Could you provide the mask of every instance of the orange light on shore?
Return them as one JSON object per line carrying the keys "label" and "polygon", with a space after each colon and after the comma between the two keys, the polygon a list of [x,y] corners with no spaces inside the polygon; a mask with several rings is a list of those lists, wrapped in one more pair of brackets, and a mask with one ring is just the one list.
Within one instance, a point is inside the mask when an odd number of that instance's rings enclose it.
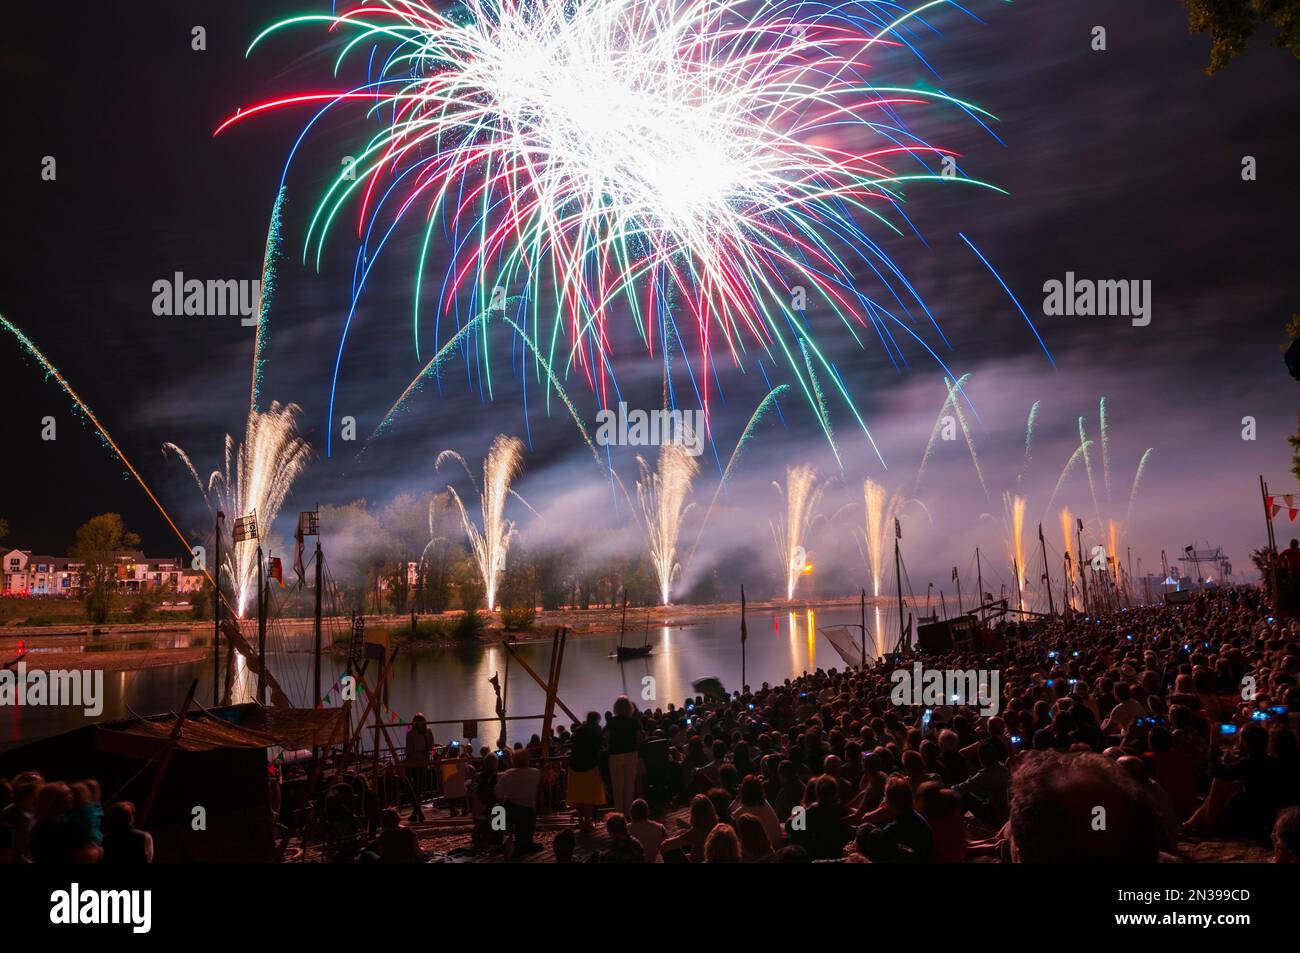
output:
{"label": "orange light on shore", "polygon": [[812,574],[814,570],[813,564],[809,563],[805,563],[802,569],[802,575],[807,576]]}

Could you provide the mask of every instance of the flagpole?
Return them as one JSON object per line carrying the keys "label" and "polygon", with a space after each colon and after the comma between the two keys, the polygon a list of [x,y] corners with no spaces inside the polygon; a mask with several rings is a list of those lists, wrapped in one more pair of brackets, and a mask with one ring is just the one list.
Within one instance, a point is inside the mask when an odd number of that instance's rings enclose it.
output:
{"label": "flagpole", "polygon": [[[322,550],[319,529],[317,524],[315,560],[314,641],[314,706],[319,706],[321,702],[322,615]],[[317,511],[319,515],[319,504],[317,504]]]}
{"label": "flagpole", "polygon": [[743,584],[741,586],[741,638],[742,660],[742,694],[744,693],[747,682],[746,655],[747,630],[746,619],[746,599]]}
{"label": "flagpole", "polygon": [[860,612],[861,624],[861,651],[862,665],[865,670],[867,662],[865,643],[866,627],[865,616],[866,601],[865,588],[861,588]]}
{"label": "flagpole", "polygon": [[264,589],[264,577],[263,554],[262,548],[259,541],[257,552],[257,559],[258,573],[257,577],[258,597],[258,646],[259,668],[257,680],[257,702],[260,706],[265,704],[265,677],[266,669],[265,650],[266,628],[266,593]]}
{"label": "flagpole", "polygon": [[213,668],[213,707],[220,706],[220,649],[221,599],[220,583],[221,565],[221,528],[226,515],[219,511],[216,516],[215,527],[215,555],[213,568],[214,590]]}

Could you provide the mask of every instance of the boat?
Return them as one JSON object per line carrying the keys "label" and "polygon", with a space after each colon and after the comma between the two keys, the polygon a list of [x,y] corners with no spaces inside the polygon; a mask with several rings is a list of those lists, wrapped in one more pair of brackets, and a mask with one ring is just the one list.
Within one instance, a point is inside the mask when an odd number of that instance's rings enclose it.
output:
{"label": "boat", "polygon": [[644,645],[639,645],[628,646],[624,644],[624,640],[626,632],[626,618],[628,597],[625,589],[620,627],[620,642],[615,648],[615,658],[620,662],[630,659],[647,657],[652,653],[653,648],[648,639],[648,613],[647,617],[647,637]]}

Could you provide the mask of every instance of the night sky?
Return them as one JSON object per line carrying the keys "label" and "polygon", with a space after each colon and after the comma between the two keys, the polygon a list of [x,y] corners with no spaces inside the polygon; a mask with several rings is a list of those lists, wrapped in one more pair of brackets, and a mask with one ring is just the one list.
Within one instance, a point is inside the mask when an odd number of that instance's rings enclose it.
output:
{"label": "night sky", "polygon": [[[1123,517],[1138,457],[1154,447],[1127,539],[1148,570],[1194,540],[1223,544],[1242,569],[1263,535],[1257,475],[1290,492],[1288,435],[1295,428],[1296,388],[1281,360],[1285,321],[1300,308],[1294,157],[1300,153],[1300,62],[1257,37],[1249,54],[1208,78],[1208,38],[1188,35],[1183,7],[1173,0],[969,0],[980,21],[952,8],[937,12],[921,48],[948,90],[991,111],[1004,146],[973,124],[946,117],[925,132],[962,152],[962,169],[1011,193],[911,188],[906,209],[921,234],[881,240],[932,309],[953,347],[943,356],[958,373],[971,373],[972,426],[990,491],[985,497],[963,444],[941,444],[916,489],[916,468],[944,394],[941,370],[917,348],[899,368],[872,339],[860,347],[831,321],[814,320],[889,465],[884,469],[842,405],[830,404],[845,466],[837,468],[808,408],[791,396],[760,430],[716,519],[710,553],[752,549],[776,568],[768,524],[781,506],[772,486],[787,464],[808,461],[833,480],[822,507],[827,515],[857,502],[821,528],[820,549],[856,573],[862,564],[846,526],[860,525],[863,477],[913,492],[926,506],[909,511],[912,580],[942,579],[978,545],[1000,552],[1001,491],[1019,488],[1059,551],[1059,504],[1094,518],[1083,468],[1071,475],[1052,513],[1042,514],[1084,415],[1096,439],[1098,398],[1109,403],[1113,490],[1100,511]],[[25,330],[76,387],[188,531],[208,518],[189,476],[160,446],[174,440],[206,471],[218,463],[223,433],[242,433],[253,333],[233,317],[155,317],[152,284],[161,277],[258,278],[268,220],[286,155],[311,112],[290,110],[247,122],[214,140],[212,130],[237,108],[283,93],[338,88],[320,31],[302,27],[246,60],[243,50],[261,28],[312,3],[146,0],[36,9],[29,5],[0,32],[5,112],[0,194],[5,236],[0,313]],[[303,432],[319,452],[283,511],[445,486],[433,458],[452,447],[477,464],[498,431],[531,440],[521,491],[546,519],[519,518],[527,538],[628,522],[558,400],[547,417],[542,388],[530,380],[525,398],[507,329],[494,330],[495,401],[482,394],[474,362],[454,361],[396,428],[357,463],[353,444],[323,455],[330,372],[347,308],[355,247],[346,227],[330,241],[320,274],[300,264],[303,231],[316,199],[364,129],[339,120],[309,141],[290,176],[280,281],[272,313],[265,397],[301,404]],[[68,401],[8,337],[0,338],[0,435],[6,544],[65,553],[76,527],[97,512],[119,511],[152,553],[179,548],[147,498],[72,411]],[[353,415],[366,434],[419,368],[409,337],[414,236],[406,236],[375,271],[344,358],[336,413]],[[1151,325],[1135,328],[1124,318],[1045,317],[1042,285],[1073,270],[1079,277],[1151,280],[1155,292]],[[742,370],[723,362],[713,427],[722,463],[766,387],[752,361]],[[629,336],[616,343],[623,396],[637,407],[658,405],[661,368]],[[974,240],[1020,299],[1056,360],[1055,370],[996,280],[957,237]],[[890,52],[880,75],[914,82],[927,79],[915,60]],[[1041,400],[1032,460],[1021,483],[1025,416]],[[705,504],[718,480],[719,461],[707,453],[695,497]],[[598,404],[577,376],[567,385],[592,428]],[[629,487],[637,467],[626,449],[613,462]],[[1107,27],[1108,51],[1090,49],[1093,26]],[[58,419],[58,440],[42,442],[40,419]],[[192,26],[207,27],[207,51],[191,50]],[[44,155],[58,159],[56,182],[40,180]],[[1242,182],[1241,160],[1256,157],[1258,181]],[[1245,415],[1257,419],[1257,441],[1240,438]],[[788,379],[780,366],[764,365],[774,384]]]}

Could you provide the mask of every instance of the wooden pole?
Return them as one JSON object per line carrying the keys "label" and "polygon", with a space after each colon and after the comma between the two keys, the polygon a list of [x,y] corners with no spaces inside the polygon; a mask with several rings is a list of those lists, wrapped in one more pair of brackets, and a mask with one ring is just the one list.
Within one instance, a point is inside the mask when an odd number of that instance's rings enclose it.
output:
{"label": "wooden pole", "polygon": [[179,740],[184,723],[198,687],[198,680],[194,679],[191,684],[173,729],[164,747],[158,770],[153,779],[145,802],[140,814],[138,824],[141,829],[145,828],[169,764],[170,758]]}
{"label": "wooden pole", "polygon": [[315,565],[314,632],[314,707],[320,706],[322,697],[321,686],[322,632],[322,549],[318,533],[316,541]]}
{"label": "wooden pole", "polygon": [[743,583],[741,586],[741,619],[740,636],[742,659],[742,694],[747,684],[746,655],[747,632],[746,613],[746,599]]}
{"label": "wooden pole", "polygon": [[901,554],[900,547],[901,531],[897,518],[895,518],[895,547],[896,577],[900,635],[899,642],[899,651],[903,650],[905,638],[903,611],[904,606],[901,585]]}
{"label": "wooden pole", "polygon": [[265,681],[266,665],[265,661],[266,619],[266,594],[264,590],[263,552],[259,542],[257,553],[258,570],[257,575],[258,599],[258,649],[259,669],[257,679],[257,704],[265,706]]}
{"label": "wooden pole", "polygon": [[865,588],[860,589],[860,612],[861,634],[861,652],[862,666],[865,668],[867,664],[866,645],[866,601]]}
{"label": "wooden pole", "polygon": [[1077,550],[1079,554],[1078,561],[1081,591],[1082,607],[1085,614],[1089,613],[1087,582],[1084,566],[1087,562],[1082,545],[1082,530],[1083,526],[1082,519],[1077,519]]}
{"label": "wooden pole", "polygon": [[213,643],[213,703],[216,707],[221,701],[220,670],[220,637],[222,601],[220,587],[221,565],[221,529],[225,517],[223,512],[218,512],[215,519],[214,533],[215,537],[215,553],[213,570],[214,584],[214,620]]}
{"label": "wooden pole", "polygon": [[1045,546],[1045,539],[1042,527],[1041,520],[1038,526],[1040,545],[1043,561],[1043,578],[1046,584],[1049,604],[1049,615],[1054,616],[1055,612],[1049,572],[1049,566]]}

